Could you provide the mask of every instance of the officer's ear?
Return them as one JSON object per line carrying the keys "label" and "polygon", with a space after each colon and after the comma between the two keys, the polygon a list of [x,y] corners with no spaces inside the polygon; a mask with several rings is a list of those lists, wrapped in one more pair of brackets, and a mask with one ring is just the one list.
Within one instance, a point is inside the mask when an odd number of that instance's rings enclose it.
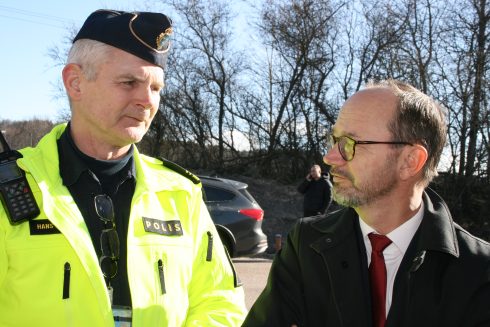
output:
{"label": "officer's ear", "polygon": [[80,65],[72,63],[65,65],[62,71],[62,77],[65,88],[68,95],[71,100],[78,100],[81,95],[81,90],[80,86],[81,78],[83,78],[81,67]]}

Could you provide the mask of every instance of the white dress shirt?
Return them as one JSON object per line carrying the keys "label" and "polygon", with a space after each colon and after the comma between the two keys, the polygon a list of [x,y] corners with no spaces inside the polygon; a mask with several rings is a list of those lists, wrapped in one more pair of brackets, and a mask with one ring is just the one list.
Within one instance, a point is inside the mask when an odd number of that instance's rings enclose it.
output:
{"label": "white dress shirt", "polygon": [[[396,275],[404,255],[423,218],[424,206],[423,201],[420,207],[416,214],[404,223],[388,234],[386,235],[392,242],[383,252],[387,272],[386,305],[386,314],[387,316],[392,302],[393,288]],[[364,222],[362,218],[359,218],[360,225],[366,250],[368,266],[369,267],[372,249],[368,234],[372,232],[376,234],[380,234],[378,232]]]}

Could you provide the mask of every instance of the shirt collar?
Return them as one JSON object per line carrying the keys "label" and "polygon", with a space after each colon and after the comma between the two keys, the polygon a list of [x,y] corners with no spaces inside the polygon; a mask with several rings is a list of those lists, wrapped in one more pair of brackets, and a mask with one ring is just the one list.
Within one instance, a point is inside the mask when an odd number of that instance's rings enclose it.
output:
{"label": "shirt collar", "polygon": [[[412,239],[420,225],[422,221],[424,210],[424,203],[421,201],[421,205],[416,214],[409,219],[401,225],[386,235],[399,250],[404,255]],[[372,232],[378,234],[373,228],[364,222],[364,220],[359,217],[360,226],[365,244],[370,244],[368,234]]]}
{"label": "shirt collar", "polygon": [[[70,123],[69,123],[58,141],[59,154],[59,163],[60,173],[64,185],[69,186],[77,182],[81,174],[90,170],[86,163],[82,160],[81,156],[83,155],[74,143],[70,133]],[[130,178],[136,176],[136,172],[134,160],[132,160],[130,169],[126,178]],[[129,151],[132,153],[134,145],[132,145]]]}

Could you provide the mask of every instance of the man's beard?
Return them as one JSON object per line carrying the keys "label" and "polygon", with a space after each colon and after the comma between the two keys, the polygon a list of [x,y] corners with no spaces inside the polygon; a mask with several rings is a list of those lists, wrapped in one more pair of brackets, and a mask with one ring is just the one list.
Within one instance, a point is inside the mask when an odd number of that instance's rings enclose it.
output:
{"label": "man's beard", "polygon": [[397,181],[394,169],[395,161],[393,156],[389,156],[386,161],[385,165],[375,174],[371,176],[368,180],[357,186],[354,183],[354,178],[349,173],[337,171],[332,168],[332,172],[349,180],[351,184],[344,187],[334,182],[332,194],[333,194],[333,199],[340,205],[348,207],[358,207],[370,204],[376,200],[390,193],[394,189],[397,184]]}

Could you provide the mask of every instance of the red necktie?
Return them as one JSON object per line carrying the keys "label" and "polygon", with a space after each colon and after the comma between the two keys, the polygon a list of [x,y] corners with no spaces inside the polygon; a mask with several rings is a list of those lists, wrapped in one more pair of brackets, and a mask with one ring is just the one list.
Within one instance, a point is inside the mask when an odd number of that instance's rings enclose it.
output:
{"label": "red necktie", "polygon": [[386,291],[387,277],[386,268],[383,255],[383,250],[392,242],[389,238],[383,235],[371,233],[368,236],[372,245],[371,262],[369,268],[372,303],[373,325],[375,327],[384,327],[386,319]]}

